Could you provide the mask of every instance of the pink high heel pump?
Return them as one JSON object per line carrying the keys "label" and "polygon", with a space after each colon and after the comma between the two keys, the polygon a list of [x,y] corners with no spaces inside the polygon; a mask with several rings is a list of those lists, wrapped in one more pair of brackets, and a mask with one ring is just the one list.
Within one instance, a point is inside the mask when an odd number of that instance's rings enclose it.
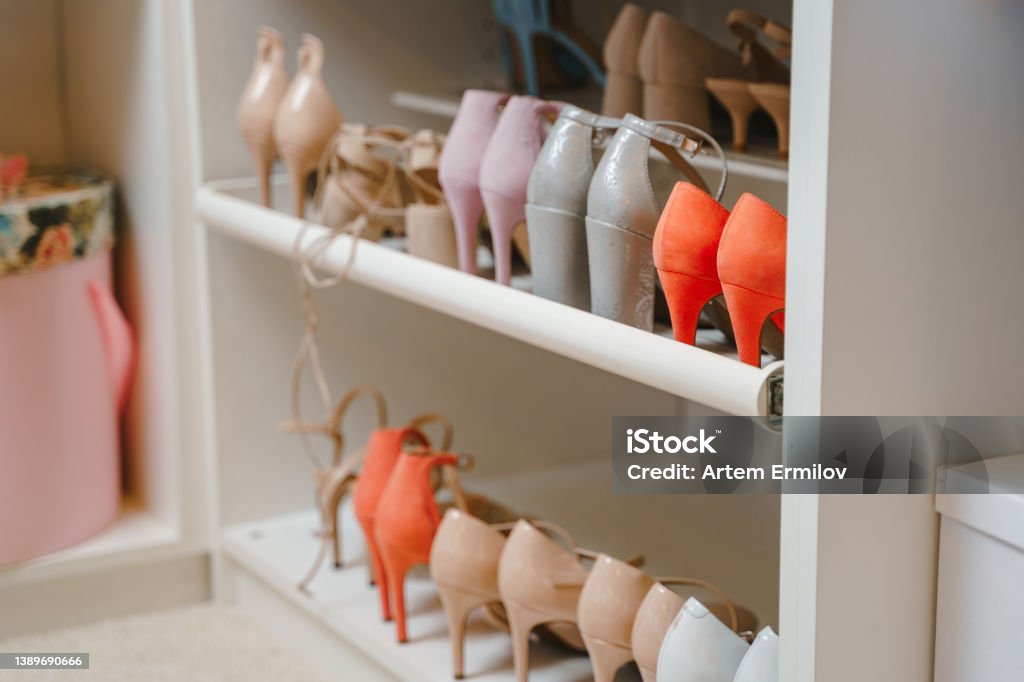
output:
{"label": "pink high heel pump", "polygon": [[451,211],[455,227],[459,267],[462,271],[472,274],[476,273],[476,253],[480,219],[484,207],[479,185],[480,170],[486,148],[498,123],[502,108],[509,99],[509,95],[505,93],[480,90],[468,90],[464,93],[458,112],[447,136],[440,158],[438,171],[440,184]]}
{"label": "pink high heel pump", "polygon": [[479,185],[492,236],[497,282],[508,286],[511,278],[511,250],[514,230],[521,224],[525,224],[525,206],[527,202],[527,188],[532,170],[546,136],[541,123],[544,117],[553,122],[563,104],[540,100],[536,98],[515,96],[507,102],[484,153],[479,176]]}

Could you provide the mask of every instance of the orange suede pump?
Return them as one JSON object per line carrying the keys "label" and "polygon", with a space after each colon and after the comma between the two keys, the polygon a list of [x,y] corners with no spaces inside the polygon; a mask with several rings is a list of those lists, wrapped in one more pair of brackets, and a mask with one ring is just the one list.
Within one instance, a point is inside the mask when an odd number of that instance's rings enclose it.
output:
{"label": "orange suede pump", "polygon": [[761,334],[764,324],[770,317],[780,330],[784,330],[787,219],[771,206],[753,194],[745,193],[738,200],[723,230],[718,251],[717,265],[726,301],[731,317],[741,362],[760,367],[761,353]]}
{"label": "orange suede pump", "polygon": [[710,300],[723,293],[717,263],[720,239],[730,212],[705,191],[689,183],[677,182],[660,217],[653,240],[653,258],[668,304],[674,335],[677,341],[694,345],[699,314]]}

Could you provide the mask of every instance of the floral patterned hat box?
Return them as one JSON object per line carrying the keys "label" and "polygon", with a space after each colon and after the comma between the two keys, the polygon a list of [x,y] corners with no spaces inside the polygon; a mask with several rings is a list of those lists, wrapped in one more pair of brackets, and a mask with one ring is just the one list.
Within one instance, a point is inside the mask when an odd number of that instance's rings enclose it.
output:
{"label": "floral patterned hat box", "polygon": [[116,518],[120,499],[119,414],[127,393],[133,358],[132,334],[111,293],[111,251],[113,239],[112,183],[101,175],[63,169],[33,168],[17,195],[0,202],[0,566],[26,560],[72,545],[98,532]]}

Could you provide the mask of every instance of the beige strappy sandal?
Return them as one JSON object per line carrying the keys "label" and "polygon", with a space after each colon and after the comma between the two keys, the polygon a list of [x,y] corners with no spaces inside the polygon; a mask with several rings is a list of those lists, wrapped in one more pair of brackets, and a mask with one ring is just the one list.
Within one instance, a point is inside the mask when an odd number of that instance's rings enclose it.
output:
{"label": "beige strappy sandal", "polygon": [[412,255],[454,268],[458,267],[457,248],[453,221],[438,179],[438,167],[445,136],[425,128],[409,138],[403,150],[402,167],[415,200],[405,206],[405,230],[408,252]]}
{"label": "beige strappy sandal", "polygon": [[299,583],[299,590],[307,591],[308,585],[318,572],[327,553],[327,547],[332,547],[335,568],[342,566],[340,529],[338,521],[338,513],[341,502],[355,481],[358,469],[365,455],[365,450],[361,449],[344,458],[345,440],[341,425],[350,406],[360,397],[367,396],[374,400],[379,430],[387,426],[387,407],[382,393],[372,386],[362,385],[354,388],[343,396],[326,420],[318,423],[288,422],[281,425],[281,430],[287,433],[297,433],[304,439],[309,433],[327,437],[333,445],[332,454],[329,464],[314,463],[315,501],[321,517],[321,527],[318,533],[323,542],[310,569]]}

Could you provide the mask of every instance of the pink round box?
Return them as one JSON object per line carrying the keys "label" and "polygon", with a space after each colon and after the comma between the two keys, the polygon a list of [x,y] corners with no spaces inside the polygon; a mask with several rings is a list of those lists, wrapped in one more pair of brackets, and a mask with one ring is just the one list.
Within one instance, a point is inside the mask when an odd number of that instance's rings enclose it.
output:
{"label": "pink round box", "polygon": [[96,173],[53,168],[32,169],[21,192],[0,205],[0,566],[27,560],[72,545],[98,532],[116,518],[120,500],[119,415],[127,394],[134,352],[131,331],[111,293],[111,252],[113,237],[112,183]]}

